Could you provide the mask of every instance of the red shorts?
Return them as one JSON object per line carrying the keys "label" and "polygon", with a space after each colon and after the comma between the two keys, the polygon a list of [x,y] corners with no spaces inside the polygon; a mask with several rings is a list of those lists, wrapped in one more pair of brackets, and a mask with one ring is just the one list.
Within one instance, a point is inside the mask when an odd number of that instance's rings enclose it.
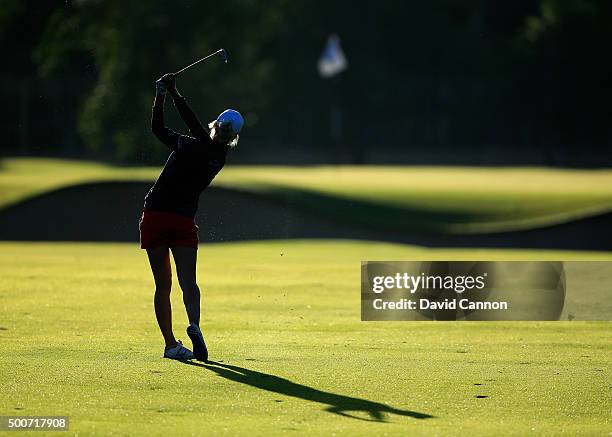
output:
{"label": "red shorts", "polygon": [[171,247],[180,246],[184,246],[198,248],[198,234],[199,228],[196,224],[194,219],[189,217],[173,213],[154,211],[143,211],[139,224],[141,249],[148,249],[163,246]]}

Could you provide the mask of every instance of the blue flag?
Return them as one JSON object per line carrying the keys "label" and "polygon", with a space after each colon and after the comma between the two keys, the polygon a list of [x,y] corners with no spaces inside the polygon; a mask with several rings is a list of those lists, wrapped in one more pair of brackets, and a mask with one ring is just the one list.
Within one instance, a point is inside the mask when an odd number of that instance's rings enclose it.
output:
{"label": "blue flag", "polygon": [[340,45],[340,40],[338,36],[334,34],[329,37],[325,47],[318,61],[318,71],[322,78],[329,78],[334,76],[345,70],[349,66],[345,55]]}

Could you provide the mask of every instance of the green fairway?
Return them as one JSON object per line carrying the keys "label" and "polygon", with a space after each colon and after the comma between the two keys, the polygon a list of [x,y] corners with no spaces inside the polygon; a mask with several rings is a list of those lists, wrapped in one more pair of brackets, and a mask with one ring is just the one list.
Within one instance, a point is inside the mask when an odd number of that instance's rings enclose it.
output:
{"label": "green fairway", "polygon": [[[248,192],[274,201],[278,201],[347,223],[383,227],[398,232],[409,230],[424,230],[445,233],[482,233],[536,228],[612,211],[612,170],[571,170],[534,168],[341,166],[287,167],[263,166],[248,167],[228,165],[214,181],[212,185]],[[141,167],[116,167],[97,163],[48,159],[14,158],[0,161],[0,209],[37,194],[77,184],[106,181],[154,181],[161,169]]]}
{"label": "green fairway", "polygon": [[[495,250],[427,249],[401,245],[344,241],[277,241],[200,245],[198,273],[203,296],[203,326],[213,364],[189,365],[161,358],[163,345],[154,317],[152,301],[153,283],[145,253],[136,244],[0,243],[0,410],[2,415],[69,415],[71,435],[203,435],[207,434],[254,435],[289,433],[369,435],[501,435],[606,435],[610,432],[612,325],[608,322],[360,322],[360,260],[460,259],[513,260],[612,260],[612,253]],[[186,317],[176,279],[173,298],[175,334],[185,342]]]}

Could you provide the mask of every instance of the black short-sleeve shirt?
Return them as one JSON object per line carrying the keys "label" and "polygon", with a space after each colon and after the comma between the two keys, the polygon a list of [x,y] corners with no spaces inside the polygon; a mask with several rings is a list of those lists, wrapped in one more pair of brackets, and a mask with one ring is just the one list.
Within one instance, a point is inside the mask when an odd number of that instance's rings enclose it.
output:
{"label": "black short-sleeve shirt", "polygon": [[173,150],[168,158],[160,175],[145,197],[144,210],[171,212],[191,217],[195,217],[201,192],[205,189],[224,166],[229,146],[216,143],[207,136],[197,138],[190,136],[178,134],[166,128],[165,135],[162,141]]}

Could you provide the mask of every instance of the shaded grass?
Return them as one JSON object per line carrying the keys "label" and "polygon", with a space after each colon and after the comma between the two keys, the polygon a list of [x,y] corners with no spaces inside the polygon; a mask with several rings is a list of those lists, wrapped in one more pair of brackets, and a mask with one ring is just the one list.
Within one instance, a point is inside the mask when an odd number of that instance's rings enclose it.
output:
{"label": "shaded grass", "polygon": [[[151,276],[145,254],[136,244],[0,243],[0,366],[0,414],[63,414],[71,416],[71,433],[91,435],[124,435],[213,434],[247,435],[293,431],[318,435],[335,433],[417,435],[470,433],[475,435],[606,434],[610,429],[611,323],[602,322],[559,322],[523,323],[359,322],[359,261],[366,259],[516,259],[611,260],[612,254],[515,250],[425,249],[402,245],[337,241],[280,241],[201,245],[198,273],[203,295],[203,325],[214,363],[199,367],[162,359],[162,344],[153,315]],[[183,339],[186,321],[178,290],[173,291],[175,332]]]}
{"label": "shaded grass", "polygon": [[[214,181],[213,185],[249,192],[346,222],[388,227],[393,230],[423,230],[446,233],[482,233],[526,229],[560,223],[612,211],[612,170],[570,170],[539,168],[431,167],[357,166],[325,166],[303,167],[263,166],[250,167],[232,166],[231,162]],[[50,159],[14,158],[2,160],[0,164],[0,208],[9,206],[31,196],[74,184],[105,181],[155,181],[160,169],[148,167],[115,167],[99,163]]]}

